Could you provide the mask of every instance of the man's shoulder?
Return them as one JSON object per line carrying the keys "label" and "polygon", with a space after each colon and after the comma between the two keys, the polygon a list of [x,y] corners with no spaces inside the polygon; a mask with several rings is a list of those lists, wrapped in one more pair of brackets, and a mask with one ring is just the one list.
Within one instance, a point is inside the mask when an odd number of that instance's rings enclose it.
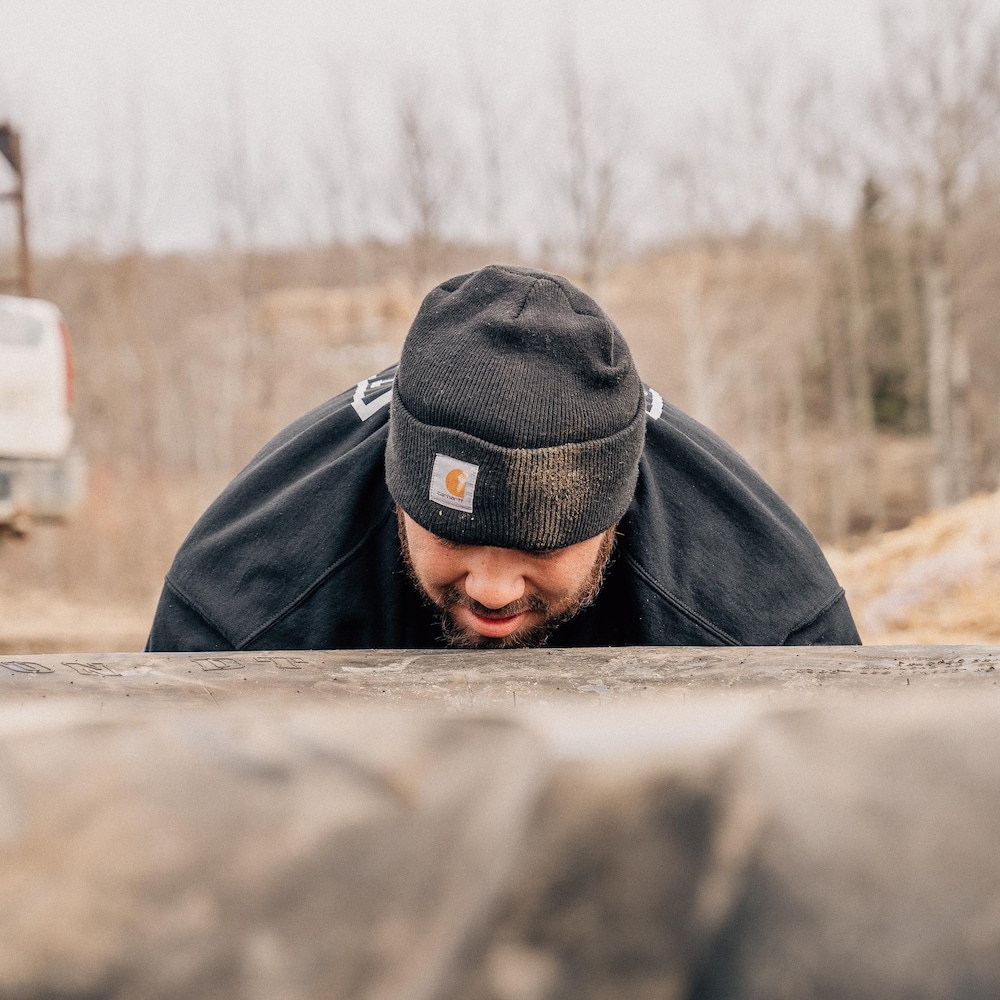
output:
{"label": "man's shoulder", "polygon": [[791,508],[732,447],[703,425],[647,389],[647,436],[635,498],[629,513],[625,557],[629,562],[641,588],[674,616],[685,616],[713,640],[725,643],[763,645],[782,644],[842,594],[815,538]]}
{"label": "man's shoulder", "polygon": [[318,406],[277,434],[240,472],[201,517],[178,552],[168,575],[169,585],[236,647],[249,641],[355,557],[374,533],[383,528],[392,511],[384,480],[384,455],[393,367]]}

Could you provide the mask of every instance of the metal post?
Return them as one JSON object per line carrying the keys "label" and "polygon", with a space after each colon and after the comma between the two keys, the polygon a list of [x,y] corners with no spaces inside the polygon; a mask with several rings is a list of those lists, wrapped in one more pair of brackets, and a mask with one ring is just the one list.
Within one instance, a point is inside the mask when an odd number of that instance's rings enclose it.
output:
{"label": "metal post", "polygon": [[18,294],[29,297],[33,294],[32,286],[31,259],[28,234],[28,223],[25,191],[24,168],[19,132],[9,123],[0,123],[0,152],[13,169],[17,180],[17,186],[11,191],[0,194],[0,200],[14,202],[18,215],[18,273],[13,286]]}

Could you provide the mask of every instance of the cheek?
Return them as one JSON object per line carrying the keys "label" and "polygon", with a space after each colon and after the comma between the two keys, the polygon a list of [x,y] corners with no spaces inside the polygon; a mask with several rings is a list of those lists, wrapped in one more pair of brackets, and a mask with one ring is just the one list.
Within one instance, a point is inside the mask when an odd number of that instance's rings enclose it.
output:
{"label": "cheek", "polygon": [[535,573],[534,583],[538,590],[554,599],[576,594],[590,579],[593,561],[585,556],[566,560],[561,564],[552,566],[545,565]]}
{"label": "cheek", "polygon": [[581,590],[592,584],[597,561],[602,558],[602,548],[605,542],[604,536],[599,536],[571,548],[555,558],[539,564],[535,569],[533,582],[540,592],[552,599],[556,599],[576,596]]}
{"label": "cheek", "polygon": [[414,547],[411,543],[410,554],[414,572],[421,583],[433,596],[437,596],[441,589],[454,583],[462,572],[451,552],[438,546],[430,545],[418,545]]}

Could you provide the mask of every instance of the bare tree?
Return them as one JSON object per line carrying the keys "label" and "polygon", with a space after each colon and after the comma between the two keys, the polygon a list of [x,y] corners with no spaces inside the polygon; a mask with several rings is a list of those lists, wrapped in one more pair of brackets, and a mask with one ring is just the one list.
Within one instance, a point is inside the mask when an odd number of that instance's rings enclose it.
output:
{"label": "bare tree", "polygon": [[801,246],[810,259],[814,293],[826,303],[818,305],[814,337],[824,343],[834,443],[830,450],[829,489],[830,538],[843,539],[856,523],[880,531],[885,525],[886,512],[878,476],[875,408],[873,400],[872,362],[874,309],[864,281],[863,243],[850,232],[845,240],[836,223],[837,215],[856,204],[866,163],[862,153],[844,130],[839,98],[827,66],[810,67],[790,96],[788,145],[793,157],[781,183],[801,233]]}
{"label": "bare tree", "polygon": [[449,123],[440,113],[426,79],[407,74],[398,80],[396,98],[397,151],[395,204],[406,231],[410,248],[411,276],[416,289],[422,288],[438,265],[448,220],[464,194],[457,143]]}
{"label": "bare tree", "polygon": [[508,211],[507,182],[508,157],[506,153],[509,144],[512,123],[502,112],[497,89],[486,77],[479,64],[471,63],[468,68],[469,92],[475,127],[475,138],[480,155],[483,216],[488,240],[504,244],[510,241]]}
{"label": "bare tree", "polygon": [[556,180],[569,216],[570,246],[583,284],[600,294],[600,284],[609,265],[624,246],[626,229],[622,216],[626,165],[633,133],[632,115],[620,96],[622,90],[609,83],[595,88],[584,78],[576,52],[569,44],[557,51],[556,61],[558,106],[563,155],[556,173]]}
{"label": "bare tree", "polygon": [[[736,434],[761,438],[755,449],[766,443],[766,467],[784,483],[783,490],[801,510],[822,483],[827,537],[841,538],[856,524],[879,526],[885,513],[878,488],[876,443],[867,339],[867,315],[852,247],[838,224],[849,218],[865,165],[844,124],[848,121],[830,71],[821,61],[808,66],[770,38],[760,40],[752,28],[752,7],[722,1],[710,7],[719,47],[736,89],[732,104],[721,113],[696,120],[685,133],[675,134],[661,161],[663,189],[673,196],[667,229],[680,234],[694,267],[678,289],[685,344],[688,405],[721,425],[736,407],[743,415]],[[733,288],[727,322],[712,321],[705,289],[715,282]],[[741,388],[747,370],[759,371],[755,384]],[[793,300],[799,323],[781,317]],[[726,335],[726,325],[745,330],[737,336]]]}
{"label": "bare tree", "polygon": [[222,117],[215,127],[216,145],[210,161],[212,187],[218,219],[218,236],[222,244],[234,250],[240,263],[242,292],[247,301],[260,290],[259,255],[265,235],[275,226],[286,185],[278,165],[270,136],[254,135],[251,128],[252,118],[245,90],[235,74],[230,80]]}
{"label": "bare tree", "polygon": [[322,124],[307,144],[308,157],[318,186],[322,222],[321,239],[330,246],[329,277],[333,277],[338,244],[354,243],[355,283],[364,284],[372,280],[371,267],[365,249],[372,230],[372,205],[371,170],[357,115],[354,83],[348,67],[342,63],[330,63],[327,68],[327,86]]}
{"label": "bare tree", "polygon": [[217,374],[217,397],[225,410],[224,419],[230,428],[235,427],[238,416],[249,411],[249,433],[251,440],[266,441],[275,404],[274,370],[279,354],[273,328],[260,324],[252,302],[265,288],[263,249],[266,239],[276,232],[287,187],[278,163],[273,130],[254,130],[254,117],[241,81],[234,75],[231,79],[222,118],[216,129],[217,143],[210,164],[221,244],[230,251],[237,287],[236,303],[224,366]]}
{"label": "bare tree", "polygon": [[884,137],[886,158],[908,190],[910,207],[920,224],[921,244],[917,249],[924,298],[923,309],[928,361],[928,404],[935,454],[931,480],[931,504],[942,506],[968,496],[973,486],[970,400],[971,368],[964,328],[955,306],[957,274],[952,259],[952,243],[970,193],[992,172],[1000,136],[1000,19],[980,0],[926,0],[914,11],[914,5],[886,5],[883,10],[884,44],[888,73],[875,96],[876,114]]}

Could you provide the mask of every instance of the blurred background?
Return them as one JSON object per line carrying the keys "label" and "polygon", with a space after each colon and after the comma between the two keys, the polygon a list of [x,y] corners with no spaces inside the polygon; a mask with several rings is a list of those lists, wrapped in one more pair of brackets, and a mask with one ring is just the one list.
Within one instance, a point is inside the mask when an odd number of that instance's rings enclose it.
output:
{"label": "blurred background", "polygon": [[[0,650],[139,648],[173,553],[201,510],[269,437],[301,412],[393,362],[420,298],[436,281],[492,261],[531,263],[567,274],[593,294],[623,329],[646,381],[734,444],[795,508],[823,543],[848,592],[866,642],[1000,642],[1000,24],[1000,0],[627,0],[615,5],[588,0],[435,0],[405,5],[383,0],[257,0],[193,0],[171,5],[145,0],[0,0],[0,118],[20,130],[34,293],[63,309],[76,347],[76,434],[90,465],[87,502],[65,525],[35,524],[24,538],[0,538]],[[17,268],[17,217],[0,201],[0,269]]]}

